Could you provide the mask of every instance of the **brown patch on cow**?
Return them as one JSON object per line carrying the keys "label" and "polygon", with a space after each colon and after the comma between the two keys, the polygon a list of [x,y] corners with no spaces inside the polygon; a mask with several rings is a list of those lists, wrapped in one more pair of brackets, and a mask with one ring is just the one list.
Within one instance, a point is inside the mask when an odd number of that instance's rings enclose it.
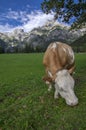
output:
{"label": "brown patch on cow", "polygon": [[46,82],[47,80],[48,82],[52,82],[52,78],[48,77],[49,76],[45,76],[41,79],[44,79],[42,80]]}

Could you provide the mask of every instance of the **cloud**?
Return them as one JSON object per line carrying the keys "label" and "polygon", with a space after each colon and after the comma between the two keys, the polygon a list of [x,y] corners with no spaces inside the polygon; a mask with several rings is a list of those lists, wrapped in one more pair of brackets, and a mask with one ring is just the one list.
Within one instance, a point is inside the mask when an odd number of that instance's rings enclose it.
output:
{"label": "cloud", "polygon": [[6,19],[10,20],[14,20],[19,21],[19,19],[21,23],[22,19],[22,18],[26,17],[27,13],[26,11],[15,11],[10,8],[9,8],[7,13],[6,14],[2,14],[2,18],[3,16],[5,21]]}
{"label": "cloud", "polygon": [[44,12],[38,11],[34,11],[36,12],[31,12],[31,14],[27,15],[28,19],[27,21],[23,26],[24,30],[26,31],[30,31],[34,28],[40,27],[44,25],[48,20],[53,20],[54,18],[54,14],[53,13],[51,14],[47,14],[49,15],[42,13]]}
{"label": "cloud", "polygon": [[[6,14],[3,14],[3,19],[7,21],[8,21],[8,23],[4,24],[1,24],[0,27],[0,32],[10,32],[17,28],[21,28],[24,29],[25,32],[31,31],[32,29],[43,26],[47,21],[52,20],[54,19],[54,15],[53,11],[51,14],[45,14],[41,11],[40,10],[36,10],[29,13],[27,12],[29,11],[14,11],[10,8]],[[15,24],[17,22],[19,22],[19,24],[15,26],[14,26],[11,24],[10,23],[9,25],[9,20],[13,20],[13,23],[15,20]],[[30,7],[29,4],[28,7]]]}
{"label": "cloud", "polygon": [[12,32],[14,27],[8,24],[4,24],[6,25],[0,25],[0,32],[4,32],[2,33],[7,32]]}
{"label": "cloud", "polygon": [[49,15],[45,14],[39,10],[31,11],[33,12],[29,13],[26,11],[14,11],[10,9],[9,10],[6,15],[4,14],[3,16],[4,20],[8,20],[8,22],[9,24],[9,20],[13,20],[17,22],[19,21],[20,23],[20,25],[16,26],[15,27],[11,25],[6,23],[5,25],[0,25],[0,31],[5,32],[14,30],[16,28],[23,28],[25,32],[26,31],[30,31],[34,28],[43,26],[48,20],[53,20],[54,16],[53,12],[52,14],[47,14]]}

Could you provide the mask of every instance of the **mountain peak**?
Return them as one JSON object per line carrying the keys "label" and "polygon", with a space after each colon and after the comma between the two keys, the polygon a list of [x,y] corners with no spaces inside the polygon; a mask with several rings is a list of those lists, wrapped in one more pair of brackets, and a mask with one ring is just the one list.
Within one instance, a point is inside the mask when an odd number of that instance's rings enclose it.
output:
{"label": "mountain peak", "polygon": [[[36,51],[36,48],[38,51],[40,47],[42,51],[46,50],[47,46],[52,42],[57,41],[65,42],[70,44],[71,43],[75,41],[73,40],[75,40],[86,33],[86,28],[81,30],[79,30],[72,32],[74,31],[69,31],[69,30],[68,26],[64,26],[63,24],[59,24],[58,22],[53,20],[49,20],[45,25],[41,27],[35,28],[31,31],[27,33],[28,32],[23,32],[25,31],[21,28],[22,29],[15,29],[13,32],[5,34],[0,33],[0,39],[4,41],[6,43],[8,43],[3,47],[5,48],[5,52],[16,52],[14,51],[18,50],[18,52],[26,51],[27,50],[32,51],[32,50]],[[13,50],[10,49],[15,49]]]}

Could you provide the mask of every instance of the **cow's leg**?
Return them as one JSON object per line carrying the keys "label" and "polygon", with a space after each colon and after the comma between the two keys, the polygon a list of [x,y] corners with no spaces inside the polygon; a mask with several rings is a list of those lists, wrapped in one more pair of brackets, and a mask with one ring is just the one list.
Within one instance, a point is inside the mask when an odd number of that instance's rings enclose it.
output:
{"label": "cow's leg", "polygon": [[48,86],[48,90],[49,92],[52,88],[52,79],[46,75],[46,76],[43,77],[43,79]]}
{"label": "cow's leg", "polygon": [[74,73],[75,67],[76,66],[72,66],[69,70],[68,68],[69,73],[72,75]]}
{"label": "cow's leg", "polygon": [[52,83],[48,81],[46,81],[46,83],[48,86],[48,91],[51,91],[52,87]]}
{"label": "cow's leg", "polygon": [[56,100],[59,96],[58,86],[55,84],[55,90],[54,97]]}

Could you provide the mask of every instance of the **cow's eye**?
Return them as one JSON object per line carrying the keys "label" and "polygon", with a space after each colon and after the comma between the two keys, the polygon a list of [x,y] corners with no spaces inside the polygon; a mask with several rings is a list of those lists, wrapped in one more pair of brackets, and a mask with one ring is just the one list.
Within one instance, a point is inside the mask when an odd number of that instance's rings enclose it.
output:
{"label": "cow's eye", "polygon": [[60,91],[64,91],[63,88],[60,88]]}
{"label": "cow's eye", "polygon": [[60,87],[60,91],[67,92],[65,89],[61,88]]}

